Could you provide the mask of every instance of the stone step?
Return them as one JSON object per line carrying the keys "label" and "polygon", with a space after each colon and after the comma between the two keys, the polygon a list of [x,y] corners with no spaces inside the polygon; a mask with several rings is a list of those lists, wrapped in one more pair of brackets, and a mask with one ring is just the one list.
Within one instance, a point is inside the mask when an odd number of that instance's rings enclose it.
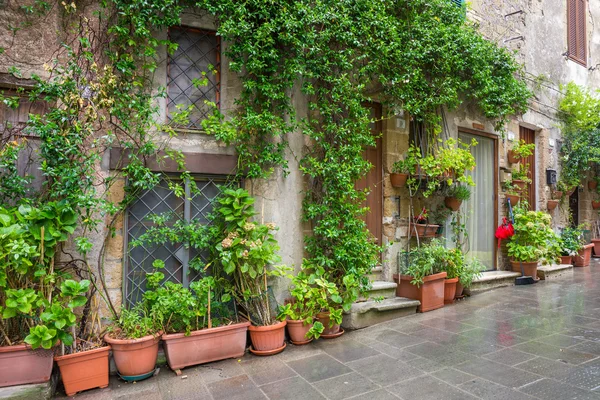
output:
{"label": "stone step", "polygon": [[383,268],[382,266],[378,266],[373,268],[372,272],[368,275],[369,279],[371,282],[378,281],[382,280],[382,276]]}
{"label": "stone step", "polygon": [[368,298],[361,298],[361,301],[370,300],[374,300],[383,298],[386,299],[390,298],[395,297],[397,284],[393,282],[381,281],[375,281],[371,283],[371,288],[368,293]]}
{"label": "stone step", "polygon": [[345,329],[358,329],[384,322],[416,313],[417,308],[420,304],[419,300],[414,300],[401,297],[394,297],[379,301],[370,301],[354,303],[349,311],[344,313],[342,325]]}
{"label": "stone step", "polygon": [[573,265],[560,264],[558,265],[554,265],[538,266],[537,275],[540,279],[545,280],[552,280],[557,279],[561,277],[568,276],[573,276]]}
{"label": "stone step", "polygon": [[484,291],[506,286],[511,286],[515,284],[515,278],[521,275],[520,273],[511,271],[487,271],[483,272],[481,277],[473,281],[473,283],[469,291],[471,294]]}

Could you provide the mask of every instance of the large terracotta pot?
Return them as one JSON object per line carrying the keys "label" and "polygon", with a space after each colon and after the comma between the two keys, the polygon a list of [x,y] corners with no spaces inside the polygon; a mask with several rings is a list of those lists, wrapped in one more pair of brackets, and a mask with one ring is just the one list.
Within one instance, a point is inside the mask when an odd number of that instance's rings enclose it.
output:
{"label": "large terracotta pot", "polygon": [[573,259],[573,265],[576,267],[587,267],[590,265],[592,249],[594,248],[594,244],[587,244],[579,251],[578,255],[574,256]]}
{"label": "large terracotta pot", "polygon": [[553,210],[558,206],[559,202],[559,200],[548,200],[547,203],[547,207],[548,211],[552,211]]}
{"label": "large terracotta pot", "polygon": [[595,210],[600,209],[600,201],[592,201],[591,204],[593,209]]}
{"label": "large terracotta pot", "polygon": [[454,211],[458,211],[462,203],[462,200],[457,199],[453,197],[445,197],[444,201],[447,208],[448,207],[450,210]]}
{"label": "large terracotta pot", "polygon": [[459,282],[457,282],[456,287],[456,289],[455,298],[459,298],[462,297],[464,289],[464,286]]}
{"label": "large terracotta pot", "polygon": [[67,396],[71,396],[81,391],[96,388],[106,388],[109,384],[109,356],[110,346],[103,347],[78,353],[54,357],[60,370],[63,383]]}
{"label": "large terracotta pot", "polygon": [[29,345],[0,346],[0,387],[46,382],[50,379],[53,365],[53,350],[40,349],[32,350]]}
{"label": "large terracotta pot", "polygon": [[320,312],[319,314],[318,312],[316,319],[323,324],[324,328],[322,335],[334,335],[340,332],[340,325],[338,324],[334,324],[334,325],[330,327],[330,313],[328,312]]}
{"label": "large terracotta pot", "polygon": [[518,187],[520,191],[524,190],[527,184],[525,181],[521,180],[513,180],[512,183]]}
{"label": "large terracotta pot", "polygon": [[298,345],[304,345],[310,343],[312,340],[312,338],[307,340],[306,335],[311,328],[312,328],[313,324],[305,324],[303,320],[287,320],[287,326],[289,337],[293,344]]}
{"label": "large terracotta pot", "polygon": [[424,238],[435,237],[436,234],[439,228],[439,225],[429,224],[416,224],[411,222],[409,227],[411,236],[419,235],[419,238]]}
{"label": "large terracotta pot", "polygon": [[509,199],[510,199],[511,206],[513,206],[517,204],[520,200],[521,199],[519,195],[506,194],[506,198]]}
{"label": "large terracotta pot", "polygon": [[524,276],[530,276],[537,280],[537,272],[538,262],[522,262],[522,263],[518,261],[510,260],[511,266],[513,271],[516,272],[521,273],[521,264],[522,264]]}
{"label": "large terracotta pot", "polygon": [[456,291],[458,280],[458,278],[453,278],[449,279],[445,279],[444,284],[445,282],[444,289],[444,304],[452,304],[454,301],[456,295]]}
{"label": "large terracotta pot", "polygon": [[588,180],[588,189],[591,190],[595,190],[597,188],[598,184],[598,182],[596,180],[592,179],[590,180]]}
{"label": "large terracotta pot", "polygon": [[594,246],[593,251],[593,252],[596,257],[600,257],[600,239],[592,239],[591,241]]}
{"label": "large terracotta pot", "polygon": [[282,348],[284,345],[286,320],[272,325],[264,326],[255,326],[251,325],[248,327],[252,343],[252,347],[255,351],[264,352],[276,350]]}
{"label": "large terracotta pot", "polygon": [[160,332],[155,335],[150,335],[137,339],[115,339],[110,337],[110,334],[105,335],[104,340],[111,345],[114,359],[117,369],[122,376],[138,376],[147,374],[151,372],[155,369],[158,352],[158,345],[163,332]]}
{"label": "large terracotta pot", "polygon": [[182,368],[193,365],[201,364],[224,359],[241,357],[245,354],[247,332],[251,322],[245,322],[212,328],[193,331],[187,337],[185,333],[165,334],[162,337],[164,350],[168,365],[173,370],[179,373]]}
{"label": "large terracotta pot", "polygon": [[406,298],[419,300],[421,304],[418,309],[419,312],[425,312],[440,308],[444,306],[445,283],[444,282],[447,274],[446,271],[432,275],[426,276],[423,283],[420,287],[411,284],[413,277],[411,276],[394,274],[394,279],[397,284],[397,297],[406,297]]}
{"label": "large terracotta pot", "polygon": [[571,265],[572,263],[572,256],[561,256],[561,264],[564,265]]}
{"label": "large terracotta pot", "polygon": [[391,185],[396,188],[401,188],[405,186],[407,180],[409,175],[408,174],[398,173],[391,173],[390,175]]}
{"label": "large terracotta pot", "polygon": [[515,150],[508,150],[507,155],[507,156],[509,163],[514,164],[518,163],[520,161],[520,157],[513,151]]}

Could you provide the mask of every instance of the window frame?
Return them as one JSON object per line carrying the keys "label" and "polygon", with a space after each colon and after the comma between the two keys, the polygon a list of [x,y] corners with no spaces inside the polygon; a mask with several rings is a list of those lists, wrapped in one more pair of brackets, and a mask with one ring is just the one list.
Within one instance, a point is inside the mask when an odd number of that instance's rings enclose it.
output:
{"label": "window frame", "polygon": [[[215,102],[218,109],[221,109],[221,78],[222,74],[221,71],[222,63],[221,56],[222,48],[221,37],[217,35],[217,31],[193,27],[185,25],[181,25],[177,26],[168,27],[167,34],[167,39],[171,42],[171,30],[181,30],[194,32],[214,36],[216,39],[216,60],[215,70],[217,71],[216,76],[216,81]],[[167,53],[166,69],[165,73],[166,93],[165,124],[170,122],[170,114],[169,109],[171,102],[169,94],[170,70],[172,55]],[[178,131],[199,133],[203,131],[202,127],[183,127],[177,126],[173,128]]]}
{"label": "window frame", "polygon": [[[568,59],[587,68],[588,47],[587,44],[588,40],[587,33],[587,18],[588,0],[567,0],[567,51]],[[580,29],[583,29],[583,55],[578,54],[579,44],[579,37]],[[576,22],[573,30],[575,35],[574,39],[571,36],[572,21],[573,17]],[[581,14],[583,14],[583,27],[580,26],[579,21]],[[576,44],[574,51],[571,46],[572,41]],[[583,10],[580,10],[580,2],[583,2]],[[573,5],[575,8],[573,11]]]}

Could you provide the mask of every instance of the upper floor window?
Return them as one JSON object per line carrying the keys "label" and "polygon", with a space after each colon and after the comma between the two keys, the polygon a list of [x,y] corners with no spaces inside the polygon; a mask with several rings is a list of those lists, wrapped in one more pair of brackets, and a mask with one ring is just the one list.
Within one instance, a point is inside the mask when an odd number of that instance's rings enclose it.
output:
{"label": "upper floor window", "polygon": [[587,62],[587,45],[586,22],[587,0],[568,0],[568,5],[567,9],[568,17],[568,52],[569,58],[578,63],[586,66]]}
{"label": "upper floor window", "polygon": [[215,32],[183,27],[175,27],[169,29],[169,41],[178,44],[178,48],[168,60],[167,83],[167,97],[169,120],[179,107],[185,109],[192,106],[187,126],[180,126],[181,128],[194,129],[202,129],[201,123],[210,112],[210,108],[206,106],[205,101],[213,102],[219,105],[220,97],[220,41]]}

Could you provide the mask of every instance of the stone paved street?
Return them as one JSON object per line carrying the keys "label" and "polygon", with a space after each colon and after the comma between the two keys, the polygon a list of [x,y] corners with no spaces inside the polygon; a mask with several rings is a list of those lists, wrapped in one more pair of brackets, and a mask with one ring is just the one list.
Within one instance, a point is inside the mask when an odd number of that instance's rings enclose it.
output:
{"label": "stone paved street", "polygon": [[406,317],[358,331],[350,332],[335,340],[320,340],[305,346],[296,347],[290,344],[284,352],[276,356],[263,358],[247,355],[240,360],[231,360],[184,369],[184,380],[163,366],[157,377],[130,385],[113,377],[110,388],[82,393],[75,398],[95,400],[130,398],[149,400],[160,399],[308,399],[367,399],[372,400],[395,399],[482,399],[513,400],[528,399],[567,400],[600,399],[600,262],[594,261],[591,268],[576,268],[573,276],[529,286],[503,288],[477,295],[437,311]]}

